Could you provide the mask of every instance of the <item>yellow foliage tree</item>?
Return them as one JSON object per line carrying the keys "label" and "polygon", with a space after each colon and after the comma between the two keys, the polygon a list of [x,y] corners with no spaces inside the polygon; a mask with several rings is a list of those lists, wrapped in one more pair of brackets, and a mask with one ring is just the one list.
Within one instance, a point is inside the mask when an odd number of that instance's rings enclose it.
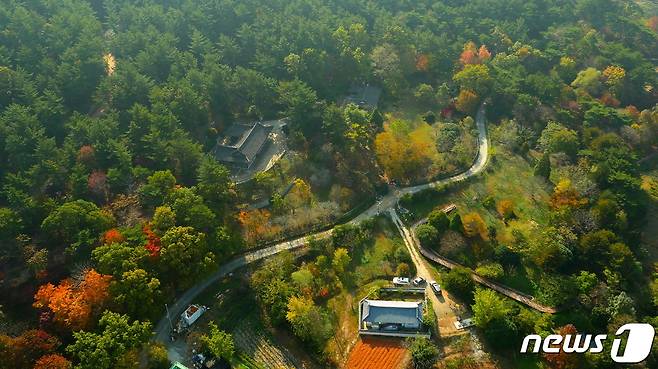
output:
{"label": "yellow foliage tree", "polygon": [[456,108],[460,111],[464,113],[470,113],[474,112],[476,108],[479,101],[479,98],[476,93],[470,90],[462,89],[459,94],[455,104]]}
{"label": "yellow foliage tree", "polygon": [[286,197],[288,203],[293,209],[301,207],[310,205],[312,201],[313,197],[310,186],[302,179],[298,178],[294,180],[293,186],[290,191]]}
{"label": "yellow foliage tree", "polygon": [[512,201],[508,199],[504,199],[504,200],[499,201],[496,206],[498,212],[501,217],[506,220],[511,219],[514,215],[514,205]]}
{"label": "yellow foliage tree", "polygon": [[488,229],[486,224],[482,218],[478,213],[473,212],[462,216],[462,222],[464,230],[465,235],[472,238],[472,237],[479,236],[483,240],[489,240],[489,234]]}
{"label": "yellow foliage tree", "polygon": [[572,185],[571,181],[567,179],[561,179],[558,183],[554,190],[554,192],[551,197],[551,205],[554,209],[575,208],[584,205],[587,201],[584,199],[580,199],[579,195],[575,189]]}
{"label": "yellow foliage tree", "polygon": [[430,144],[424,135],[420,133],[421,127],[416,130],[409,132],[405,130],[393,130],[390,125],[385,128],[385,131],[377,135],[375,139],[375,151],[379,162],[382,166],[389,177],[397,179],[406,180],[414,178],[418,175],[426,173],[433,156],[436,155],[436,148]]}

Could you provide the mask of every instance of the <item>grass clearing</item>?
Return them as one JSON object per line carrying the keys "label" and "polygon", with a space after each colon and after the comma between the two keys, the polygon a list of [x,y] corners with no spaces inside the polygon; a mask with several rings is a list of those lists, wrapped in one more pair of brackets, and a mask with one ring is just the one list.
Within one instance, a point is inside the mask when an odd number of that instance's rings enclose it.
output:
{"label": "grass clearing", "polygon": [[[490,229],[495,229],[496,240],[499,244],[511,247],[514,239],[513,231],[518,231],[530,240],[536,237],[537,231],[549,222],[550,210],[548,206],[551,191],[550,184],[534,175],[533,166],[526,160],[503,150],[497,149],[491,158],[487,171],[475,180],[423,193],[404,204],[412,212],[408,222],[413,223],[424,218],[435,208],[442,208],[450,204],[456,204],[458,213],[462,216],[474,212],[479,214]],[[506,269],[500,282],[526,293],[533,294],[535,290],[530,278],[536,273],[520,265]],[[499,216],[495,205],[502,200],[509,200],[513,203],[515,218],[506,222]],[[474,267],[474,262],[471,257],[466,260],[456,260]]]}

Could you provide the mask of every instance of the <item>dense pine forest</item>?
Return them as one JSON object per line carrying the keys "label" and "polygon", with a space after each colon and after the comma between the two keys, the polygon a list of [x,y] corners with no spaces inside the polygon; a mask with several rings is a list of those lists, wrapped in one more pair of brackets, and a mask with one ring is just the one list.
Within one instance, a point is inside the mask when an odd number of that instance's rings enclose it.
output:
{"label": "dense pine forest", "polygon": [[[493,161],[508,154],[522,158],[534,168],[533,178],[550,189],[540,230],[509,229],[503,239],[492,222],[475,213],[463,214],[454,228],[441,221],[426,226],[420,241],[432,248],[446,231],[478,248],[465,263],[493,276],[508,265],[538,271],[530,278],[541,301],[576,313],[556,319],[524,315],[461,281],[459,271],[447,273],[455,294],[477,309],[485,304],[501,307],[478,323],[491,347],[502,355],[514,351],[525,334],[576,328],[590,332],[613,332],[624,322],[658,322],[658,245],[650,240],[658,213],[658,10],[648,1],[594,0],[328,0],[0,0],[0,368],[169,368],[165,348],[151,342],[153,327],[163,315],[165,304],[240,253],[312,229],[313,223],[331,224],[355,207],[384,193],[390,180],[404,185],[468,168],[475,153],[474,114],[485,100],[490,133],[494,133]],[[277,194],[276,175],[260,174],[248,184],[236,184],[229,170],[210,154],[218,138],[235,122],[287,118],[288,155],[277,170],[295,173],[290,197]],[[322,353],[332,329],[328,319],[318,318],[326,331],[319,338],[304,330],[314,324],[286,320],[285,307],[301,302],[311,305],[342,289],[336,282],[351,259],[341,254],[328,282],[322,280],[320,262],[297,269],[315,272],[314,286],[303,290],[289,280],[294,268],[256,272],[254,284],[266,321],[289,329],[326,366],[341,366]],[[353,85],[381,86],[380,107],[371,111],[341,101]],[[614,367],[609,357],[577,357],[578,362],[548,355],[541,364],[551,368]],[[505,224],[514,218],[514,204],[492,200],[484,206],[496,210]],[[335,246],[348,248],[368,237],[365,230],[348,228],[358,236],[334,239]],[[423,118],[417,126],[397,114],[407,108]],[[269,197],[270,210],[250,210],[249,203]],[[658,366],[658,344],[644,367]]]}

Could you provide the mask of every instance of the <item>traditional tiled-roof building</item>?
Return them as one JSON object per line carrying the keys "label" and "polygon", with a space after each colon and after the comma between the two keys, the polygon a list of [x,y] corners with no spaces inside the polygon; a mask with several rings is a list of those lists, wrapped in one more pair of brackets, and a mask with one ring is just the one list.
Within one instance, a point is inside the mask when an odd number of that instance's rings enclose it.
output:
{"label": "traditional tiled-roof building", "polygon": [[250,168],[258,155],[267,144],[269,136],[272,130],[272,126],[266,126],[259,122],[251,124],[244,124],[238,123],[234,124],[227,129],[224,136],[220,138],[212,152],[215,158],[230,167],[245,169]]}

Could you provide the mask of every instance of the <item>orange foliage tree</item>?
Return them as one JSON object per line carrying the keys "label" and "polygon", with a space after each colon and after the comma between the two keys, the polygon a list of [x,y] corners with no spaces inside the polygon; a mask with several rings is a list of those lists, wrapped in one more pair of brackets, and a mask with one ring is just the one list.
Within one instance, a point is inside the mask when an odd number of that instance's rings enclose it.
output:
{"label": "orange foliage tree", "polygon": [[33,369],[70,369],[72,366],[71,362],[62,356],[57,354],[48,354],[50,355],[45,355],[40,358],[35,364]]}
{"label": "orange foliage tree", "polygon": [[89,145],[85,145],[81,147],[80,148],[77,155],[77,161],[88,166],[93,166],[95,162],[95,151],[93,147]]}
{"label": "orange foliage tree", "polygon": [[477,48],[476,44],[469,40],[464,46],[463,52],[460,56],[460,62],[462,65],[477,64],[481,64],[490,59],[491,57],[491,53],[485,45],[481,45],[479,49]]}
{"label": "orange foliage tree", "polygon": [[144,247],[149,253],[150,257],[157,257],[160,255],[161,247],[161,239],[152,230],[150,224],[146,223],[143,227],[143,232],[147,239],[147,241]]}
{"label": "orange foliage tree", "polygon": [[60,282],[58,286],[49,283],[40,287],[35,295],[35,301],[33,306],[40,309],[47,309],[52,312],[54,322],[64,327],[74,330],[79,330],[88,327],[91,321],[92,317],[96,315],[107,300],[109,296],[108,288],[111,280],[111,276],[100,274],[92,269],[90,269],[85,272],[83,280],[77,283],[70,279],[66,279]]}
{"label": "orange foliage tree", "polygon": [[474,64],[478,63],[478,60],[476,46],[471,40],[464,45],[463,53],[460,56],[460,61],[462,65]]}
{"label": "orange foliage tree", "polygon": [[99,170],[95,170],[89,175],[88,180],[88,188],[90,192],[102,200],[106,201],[108,196],[109,188],[107,181],[107,176],[105,172]]}
{"label": "orange foliage tree", "polygon": [[126,240],[125,239],[125,238],[121,232],[115,228],[112,228],[104,233],[103,238],[103,243],[105,244],[120,243]]}
{"label": "orange foliage tree", "polygon": [[280,227],[273,226],[270,222],[271,214],[266,210],[256,209],[249,211],[241,211],[238,216],[238,220],[242,226],[245,234],[245,240],[249,243],[253,243],[272,236],[278,233],[280,229]]}
{"label": "orange foliage tree", "polygon": [[14,337],[0,335],[0,357],[3,368],[29,368],[40,356],[54,352],[61,343],[57,338],[42,330],[32,330],[24,331],[21,335]]}
{"label": "orange foliage tree", "polygon": [[491,53],[487,48],[485,45],[481,45],[478,51],[478,57],[481,63],[486,61],[490,59],[491,57]]}

